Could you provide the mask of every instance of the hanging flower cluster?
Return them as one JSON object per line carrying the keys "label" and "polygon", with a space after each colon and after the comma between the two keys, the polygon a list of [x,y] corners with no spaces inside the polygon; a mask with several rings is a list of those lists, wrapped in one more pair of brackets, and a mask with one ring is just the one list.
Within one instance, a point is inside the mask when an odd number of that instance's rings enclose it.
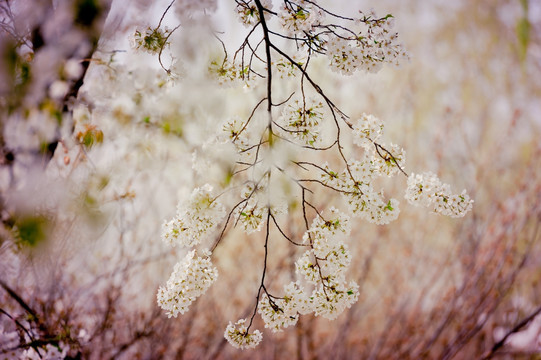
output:
{"label": "hanging flower cluster", "polygon": [[197,245],[216,228],[223,218],[225,214],[224,206],[217,200],[212,197],[212,188],[208,183],[201,188],[197,188],[193,191],[188,203],[183,206],[178,205],[177,214],[171,221],[163,223],[162,232],[162,240],[167,243],[173,246],[178,244],[182,246],[189,247]]}
{"label": "hanging flower cluster", "polygon": [[394,23],[394,19],[391,14],[381,18],[377,18],[376,12],[372,11],[367,14],[361,13],[361,17],[354,20],[359,25],[364,24],[364,29],[354,33],[341,33],[334,37],[331,37],[326,44],[326,55],[329,57],[332,70],[346,75],[350,75],[357,70],[362,70],[373,73],[377,72],[382,68],[384,63],[392,64],[399,67],[401,61],[408,59],[408,55],[401,44],[397,43],[398,34],[392,31]]}
{"label": "hanging flower cluster", "polygon": [[[256,24],[260,21],[260,15],[255,1],[237,1],[236,10],[237,15],[240,22],[247,27],[250,27]],[[264,9],[267,9],[264,14],[265,19],[270,19],[270,12],[272,8],[272,0],[262,0],[261,3]]]}
{"label": "hanging flower cluster", "polygon": [[192,250],[183,260],[175,265],[174,270],[169,279],[165,287],[160,287],[158,291],[157,298],[159,306],[164,310],[169,317],[177,317],[178,313],[182,314],[187,311],[190,305],[196,298],[205,293],[210,286],[215,282],[218,276],[217,268],[213,267],[209,259],[210,253],[206,249],[202,252],[204,257],[195,257],[195,250]]}
{"label": "hanging flower cluster", "polygon": [[278,16],[280,21],[280,24],[286,34],[294,36],[298,33],[301,37],[307,32],[315,31],[317,27],[321,24],[324,19],[324,13],[315,3],[302,0],[297,2],[285,1]]}
{"label": "hanging flower cluster", "polygon": [[314,145],[321,140],[321,135],[320,124],[323,120],[323,103],[321,102],[309,101],[311,102],[295,100],[295,101],[287,105],[283,111],[280,128],[292,138],[292,140],[300,140],[300,143],[307,145]]}
{"label": "hanging flower cluster", "polygon": [[148,27],[143,30],[136,30],[134,34],[129,38],[131,47],[137,50],[151,54],[158,54],[167,44],[167,40],[171,31],[167,26],[163,30],[158,27],[156,28]]}
{"label": "hanging flower cluster", "polygon": [[435,174],[428,172],[421,174],[411,174],[408,178],[408,185],[405,196],[409,203],[418,206],[423,206],[431,209],[436,213],[456,218],[463,217],[466,213],[472,209],[473,202],[464,189],[461,194],[453,194],[450,189],[450,185],[442,183]]}
{"label": "hanging flower cluster", "polygon": [[254,348],[261,342],[262,338],[262,334],[259,330],[255,330],[253,333],[249,333],[249,329],[245,324],[247,320],[245,319],[241,319],[234,324],[230,321],[225,331],[224,336],[229,343],[235,347],[241,349],[245,349]]}
{"label": "hanging flower cluster", "polygon": [[[162,235],[162,240],[171,246],[179,245],[185,247],[192,247],[198,245],[213,232],[224,217],[224,207],[212,195],[212,187],[208,184],[194,190],[187,204],[178,208],[176,216],[171,220],[163,224]],[[159,288],[157,296],[158,305],[165,310],[169,317],[184,313],[195,299],[207,291],[211,284],[217,279],[218,273],[216,268],[212,266],[210,259],[211,253],[205,249],[201,251],[202,257],[196,257],[196,250],[189,251],[185,258],[176,264],[166,286]]]}

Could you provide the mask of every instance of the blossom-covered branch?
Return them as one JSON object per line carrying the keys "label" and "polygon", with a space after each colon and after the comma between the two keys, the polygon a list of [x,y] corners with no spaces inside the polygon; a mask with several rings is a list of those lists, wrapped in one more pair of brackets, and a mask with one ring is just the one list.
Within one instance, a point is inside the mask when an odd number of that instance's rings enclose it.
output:
{"label": "blossom-covered branch", "polygon": [[[237,348],[253,348],[262,340],[262,332],[252,329],[256,313],[260,314],[267,328],[277,331],[296,324],[300,315],[311,314],[334,319],[359,299],[359,285],[347,277],[353,256],[347,247],[353,216],[381,226],[395,220],[400,213],[398,200],[386,197],[378,185],[378,179],[402,174],[409,178],[405,197],[410,203],[426,207],[437,213],[454,217],[464,216],[472,207],[472,201],[465,191],[457,196],[431,172],[408,175],[405,170],[405,152],[399,145],[383,143],[384,123],[375,116],[367,114],[348,116],[317,82],[310,65],[319,57],[326,58],[332,71],[348,75],[358,71],[376,72],[385,64],[397,65],[408,57],[392,31],[393,15],[379,17],[373,12],[359,12],[357,17],[342,16],[327,10],[314,1],[286,0],[276,12],[270,0],[236,0],[236,10],[239,20],[249,31],[232,58],[228,58],[225,43],[220,39],[224,52],[223,63],[212,62],[208,69],[223,86],[265,87],[265,94],[246,119],[239,117],[224,120],[223,131],[214,141],[215,146],[228,143],[234,150],[236,158],[225,185],[221,184],[217,196],[212,185],[206,184],[194,190],[189,201],[179,205],[177,215],[163,226],[162,238],[166,243],[194,249],[176,266],[166,286],[159,289],[158,303],[171,316],[186,312],[190,304],[216,280],[217,272],[210,262],[213,253],[198,248],[215,250],[227,237],[227,229],[240,226],[248,236],[259,238],[258,234],[264,227],[263,245],[265,252],[262,273],[251,318],[229,323],[224,337]],[[297,279],[283,286],[281,294],[269,291],[267,281],[268,259],[274,254],[268,243],[274,230],[292,246],[305,249],[295,262]],[[169,38],[157,28],[139,37],[136,47],[161,54]],[[304,219],[303,234],[286,234],[279,224],[284,214]],[[283,101],[275,104],[276,90],[287,82],[297,89]],[[320,207],[314,200],[323,190],[336,201],[336,206]],[[356,158],[349,155],[350,137],[356,146]],[[217,229],[222,229],[211,247],[208,243]],[[331,164],[324,159],[339,159]],[[195,258],[196,253],[204,256]]]}

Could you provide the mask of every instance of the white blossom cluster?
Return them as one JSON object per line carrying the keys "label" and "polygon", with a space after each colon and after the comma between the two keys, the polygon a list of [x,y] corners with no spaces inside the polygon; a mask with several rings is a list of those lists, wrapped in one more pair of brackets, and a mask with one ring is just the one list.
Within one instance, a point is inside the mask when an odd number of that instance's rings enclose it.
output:
{"label": "white blossom cluster", "polygon": [[[276,70],[277,74],[281,79],[294,77],[294,76],[298,75],[298,69],[293,63],[288,60],[284,58],[280,58],[272,63],[272,67]],[[300,63],[304,63],[305,61],[297,59],[295,55],[292,56],[293,61]]]}
{"label": "white blossom cluster", "polygon": [[350,308],[357,301],[359,296],[358,285],[355,281],[350,281],[347,285],[345,282],[333,283],[326,285],[322,284],[312,295],[313,299],[313,308],[316,316],[322,316],[328,319],[333,320],[337,318],[346,308]]}
{"label": "white blossom cluster", "polygon": [[337,172],[329,168],[329,164],[325,164],[322,168],[321,179],[322,183],[332,188],[341,193],[348,206],[350,213],[354,216],[362,218],[372,223],[380,225],[387,224],[397,218],[399,214],[398,201],[394,199],[385,200],[382,190],[376,191],[373,186],[375,176],[387,175],[390,176],[397,172],[397,162],[403,166],[404,155],[403,152],[397,152],[397,158],[396,162],[386,153],[381,155],[389,157],[385,160],[378,160],[379,154],[372,152],[365,152],[363,160],[350,160],[349,166],[341,172]]}
{"label": "white blossom cluster", "polygon": [[238,221],[243,228],[246,234],[251,234],[260,231],[265,221],[268,212],[268,208],[266,202],[262,204],[261,202],[256,199],[256,195],[247,199],[245,203],[238,208],[237,215],[236,217]]}
{"label": "white blossom cluster", "polygon": [[385,175],[391,177],[398,173],[400,169],[404,169],[405,165],[405,150],[396,144],[390,143],[389,146],[384,149],[379,147],[375,148],[378,156],[373,156],[374,164],[377,173]]}
{"label": "white blossom cluster", "polygon": [[364,159],[360,161],[353,161],[348,169],[344,170],[344,174],[340,177],[346,181],[339,185],[343,196],[352,215],[362,218],[372,223],[380,225],[387,224],[397,218],[399,214],[398,201],[394,199],[385,200],[383,190],[377,191],[373,188],[373,178],[376,174],[380,175],[384,174],[378,166],[377,158],[377,154],[365,153]]}
{"label": "white blossom cluster", "polygon": [[[212,266],[210,259],[211,253],[207,250],[202,251],[203,257],[196,257],[196,250],[191,250],[184,259],[177,263],[165,287],[159,287],[157,295],[158,305],[171,317],[187,311],[191,303],[202,294],[216,281],[218,274],[217,269]],[[212,187],[207,184],[202,187],[195,189],[186,205],[178,207],[176,217],[163,225],[162,238],[166,243],[173,246],[177,244],[188,247],[196,246],[207,236],[212,232],[221,221],[225,214],[223,206],[212,195]]]}
{"label": "white blossom cluster", "polygon": [[415,205],[430,208],[435,212],[444,215],[456,218],[463,217],[466,213],[472,209],[473,201],[464,189],[461,194],[453,194],[450,189],[450,185],[441,182],[435,173],[430,172],[426,172],[422,174],[412,174],[408,177],[407,188],[405,196],[409,203]]}
{"label": "white blossom cluster", "polygon": [[226,328],[224,336],[229,343],[236,348],[243,349],[255,348],[259,344],[262,339],[262,334],[259,330],[255,330],[252,334],[248,332],[248,328],[246,324],[247,320],[245,319],[240,319],[234,325],[231,321]]}
{"label": "white blossom cluster", "polygon": [[359,295],[357,284],[353,281],[347,283],[345,274],[351,262],[351,255],[344,240],[350,233],[349,216],[331,207],[329,218],[324,220],[320,215],[314,219],[309,229],[305,234],[304,239],[305,243],[310,243],[311,249],[305,252],[296,262],[296,273],[302,275],[305,281],[314,285],[314,289],[308,301],[308,308],[316,315],[331,319],[335,318],[357,301]]}
{"label": "white blossom cluster", "polygon": [[[259,22],[260,18],[258,9],[254,0],[249,0],[247,1],[237,1],[236,11],[240,22],[244,25],[248,27],[252,26]],[[272,10],[272,0],[261,0],[262,7],[268,10]],[[266,11],[264,14],[265,19],[268,20],[272,14]]]}
{"label": "white blossom cluster", "polygon": [[284,2],[278,15],[279,16],[280,24],[287,34],[294,36],[297,34],[304,35],[305,32],[310,32],[317,26],[321,24],[325,17],[325,13],[315,5],[315,0],[313,3],[302,0],[294,2]]}
{"label": "white blossom cluster", "polygon": [[327,49],[326,55],[329,57],[331,69],[346,75],[350,75],[358,70],[362,70],[375,73],[381,69],[384,63],[388,63],[398,66],[402,60],[408,59],[408,56],[401,44],[396,43],[398,37],[397,33],[391,31],[394,22],[391,14],[379,19],[373,11],[366,15],[361,13],[364,16],[356,21],[359,25],[364,24],[367,28],[360,32],[354,37],[347,33],[337,36],[329,37],[326,45]]}
{"label": "white blossom cluster", "polygon": [[196,251],[192,249],[183,260],[175,265],[174,270],[167,282],[166,286],[158,288],[157,299],[158,305],[164,310],[169,317],[177,317],[178,313],[182,314],[187,311],[191,303],[198,297],[207,291],[207,290],[216,280],[218,276],[218,272],[216,268],[212,266],[210,259],[210,251],[203,251],[203,257],[195,257]]}
{"label": "white blossom cluster", "polygon": [[[366,13],[360,12],[359,17],[354,19],[350,18],[331,17],[339,23],[326,23],[327,15],[316,1],[294,0],[284,1],[278,12],[272,12],[272,0],[263,0],[262,3],[265,19],[270,20],[272,16],[276,17],[285,38],[294,40],[298,49],[305,48],[310,57],[324,54],[330,61],[330,68],[334,71],[349,75],[358,70],[373,72],[379,71],[386,63],[398,66],[402,61],[409,58],[402,45],[397,42],[399,34],[391,31],[394,23],[394,19],[391,14],[379,19],[373,10]],[[234,58],[233,61],[228,61],[221,64],[213,62],[209,68],[210,73],[216,75],[219,84],[227,86],[234,84],[236,80],[242,80],[249,88],[257,76],[252,60]],[[235,10],[240,21],[244,26],[253,27],[260,24],[260,14],[254,0],[237,1]],[[291,76],[295,69],[286,62],[282,62],[283,67],[276,66],[277,70],[285,72],[279,76]],[[279,30],[272,30],[273,33],[279,33]],[[347,24],[340,23],[347,20]],[[296,64],[302,65],[303,61]]]}
{"label": "white blossom cluster", "polygon": [[163,30],[159,28],[146,27],[148,28],[142,30],[138,29],[135,32],[129,39],[131,47],[136,50],[142,51],[151,54],[158,54],[167,44],[167,39],[171,31],[167,26]]}
{"label": "white blossom cluster", "polygon": [[352,214],[378,225],[385,225],[397,219],[400,211],[398,207],[399,203],[396,199],[390,199],[385,202],[383,191],[375,192],[370,188],[366,188],[364,192],[356,187],[351,187],[351,193],[347,193],[344,197]]}
{"label": "white blossom cluster", "polygon": [[372,223],[380,225],[387,224],[397,218],[399,214],[398,201],[394,199],[385,200],[383,192],[374,190],[373,185],[373,180],[375,176],[384,174],[377,165],[376,156],[372,154],[365,154],[364,160],[358,161],[355,160],[351,161],[348,168],[339,173],[332,170],[326,164],[321,175],[321,181],[341,193],[348,206],[350,213],[354,216],[362,218]]}
{"label": "white blossom cluster", "polygon": [[266,219],[268,212],[268,199],[267,195],[268,181],[268,176],[264,175],[262,179],[258,182],[248,182],[241,191],[241,196],[244,200],[243,201],[236,211],[236,220],[243,228],[246,234],[250,234],[254,232],[260,231]]}
{"label": "white blossom cluster", "polygon": [[303,288],[299,281],[288,283],[284,288],[284,293],[282,297],[278,298],[274,297],[270,297],[266,294],[263,295],[258,305],[258,311],[265,324],[265,327],[270,329],[274,332],[281,332],[283,329],[296,324],[300,315],[305,315],[313,312],[312,307],[312,301]]}
{"label": "white blossom cluster", "polygon": [[294,326],[297,322],[299,317],[296,306],[295,298],[291,296],[285,295],[281,298],[270,298],[264,293],[258,305],[258,311],[265,324],[265,328],[269,328],[274,332],[282,331],[282,329],[290,326]]}
{"label": "white blossom cluster", "polygon": [[299,316],[313,313],[317,316],[321,316],[331,319],[335,318],[357,301],[359,294],[357,285],[354,281],[347,283],[345,279],[345,273],[351,262],[351,255],[343,240],[350,232],[349,217],[336,209],[331,207],[329,218],[326,220],[319,216],[314,219],[311,226],[304,236],[304,241],[309,244],[310,249],[301,255],[296,262],[296,273],[314,288],[311,293],[301,285],[300,281],[292,282],[284,286],[283,295],[279,297],[270,296],[264,293],[258,305],[258,311],[267,327],[274,332],[278,332],[297,323]]}
{"label": "white blossom cluster", "polygon": [[390,177],[398,173],[399,171],[404,169],[405,163],[405,150],[392,142],[389,146],[379,146],[376,142],[383,134],[384,127],[383,122],[373,115],[363,113],[357,123],[352,126],[353,142],[372,155],[370,161],[370,166],[367,171],[381,175],[386,175]]}
{"label": "white blossom cluster", "polygon": [[171,220],[163,224],[162,229],[162,240],[168,244],[174,246],[178,244],[182,246],[189,247],[197,245],[204,239],[214,231],[225,215],[225,211],[223,205],[216,199],[212,195],[212,186],[207,184],[202,187],[194,189],[188,202],[184,205],[179,204],[176,216]]}
{"label": "white blossom cluster", "polygon": [[373,147],[373,143],[378,140],[383,133],[384,125],[382,121],[373,115],[369,114],[363,113],[356,123],[353,126],[352,134],[354,135],[353,142],[357,145],[367,150],[371,149]]}
{"label": "white blossom cluster", "polygon": [[313,312],[317,316],[321,316],[331,320],[336,319],[346,308],[350,308],[359,299],[359,287],[355,281],[351,281],[348,283],[344,280],[340,281],[327,281],[327,283],[321,283],[313,292],[310,298]]}
{"label": "white blossom cluster", "polygon": [[237,116],[228,120],[223,124],[222,129],[225,138],[224,141],[232,143],[235,147],[238,153],[238,154],[242,156],[243,160],[247,160],[252,155],[249,149],[253,140],[249,137],[249,132],[246,128],[246,122],[241,119],[241,118]]}
{"label": "white blossom cluster", "polygon": [[214,60],[210,65],[208,70],[211,75],[215,77],[219,85],[226,87],[234,86],[239,84],[243,84],[245,86],[250,87],[254,79],[254,76],[250,76],[249,67],[245,66],[233,61],[225,61],[220,64]]}
{"label": "white blossom cluster", "polygon": [[405,151],[396,145],[391,144],[389,149],[374,142],[383,134],[383,123],[374,116],[363,114],[357,123],[353,127],[354,142],[365,150],[362,160],[350,160],[346,168],[340,172],[330,168],[328,164],[322,165],[320,179],[323,184],[341,193],[347,204],[352,215],[362,218],[370,222],[381,225],[386,224],[396,219],[399,213],[399,202],[394,199],[386,200],[382,191],[375,191],[373,184],[376,176],[392,176],[404,169],[405,159]]}
{"label": "white blossom cluster", "polygon": [[[383,123],[375,116],[363,114],[356,124],[352,125],[353,142],[363,150],[363,157],[359,160],[348,160],[343,171],[334,171],[327,163],[321,166],[313,165],[321,170],[320,182],[342,194],[349,208],[349,216],[332,207],[324,217],[318,213],[303,237],[304,245],[310,247],[295,262],[296,272],[300,279],[285,286],[280,297],[268,293],[265,287],[257,306],[258,311],[267,328],[274,332],[278,332],[297,323],[299,316],[310,313],[333,320],[359,299],[359,289],[355,281],[346,281],[346,273],[353,259],[345,241],[350,232],[350,215],[363,218],[375,224],[386,224],[399,217],[398,200],[384,198],[383,191],[374,190],[374,179],[383,176],[393,176],[405,168],[405,151],[397,145],[379,144],[384,128]],[[270,171],[259,172],[259,176],[249,177],[241,191],[242,200],[234,212],[235,225],[239,224],[249,234],[260,230],[267,219],[269,208],[273,214],[279,212],[271,207],[269,197]],[[293,101],[283,112],[280,128],[284,131],[316,128],[323,120],[320,103]],[[225,334],[228,341],[238,348],[256,347],[261,335],[257,330],[250,334],[244,320],[240,320],[234,325],[230,323]],[[236,145],[239,153],[254,146],[247,133],[247,123],[236,119],[223,126],[228,139]],[[272,167],[272,163],[255,161],[252,169],[254,174],[260,165],[264,170]],[[454,199],[449,196],[439,198],[445,205]],[[270,150],[265,147],[256,152],[263,153]]]}
{"label": "white blossom cluster", "polygon": [[351,229],[349,216],[348,216],[332,206],[329,210],[331,218],[326,220],[319,216],[314,219],[310,227],[303,237],[305,243],[310,243],[315,255],[319,258],[324,258],[339,245],[337,241],[350,233]]}
{"label": "white blossom cluster", "polygon": [[318,142],[321,138],[320,124],[323,120],[323,104],[320,102],[311,101],[303,102],[296,100],[294,102],[287,105],[284,109],[281,119],[283,130],[291,137],[299,140],[305,145],[310,145],[312,146]]}
{"label": "white blossom cluster", "polygon": [[271,213],[275,216],[288,213],[287,202],[283,199],[279,197],[275,197],[271,200],[269,197],[269,176],[266,172],[258,183],[248,181],[241,191],[242,201],[235,211],[235,218],[236,223],[240,224],[246,234],[251,234],[260,231],[266,220],[270,208]]}
{"label": "white blossom cluster", "polygon": [[9,118],[3,119],[2,123],[4,134],[4,140],[9,147],[13,149],[24,150],[39,149],[40,144],[47,143],[53,141],[55,134],[55,128],[57,121],[51,113],[47,111],[39,111],[33,108],[26,116],[18,115],[10,116]]}

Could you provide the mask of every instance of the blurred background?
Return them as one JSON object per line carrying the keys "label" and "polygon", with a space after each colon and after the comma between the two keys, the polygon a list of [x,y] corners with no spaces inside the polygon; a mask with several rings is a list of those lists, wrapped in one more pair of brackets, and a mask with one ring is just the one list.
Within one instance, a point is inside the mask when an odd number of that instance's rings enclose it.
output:
{"label": "blurred background", "polygon": [[[466,189],[475,202],[472,212],[460,219],[445,218],[407,204],[403,197],[407,179],[399,176],[384,184],[386,192],[401,201],[401,215],[389,225],[379,226],[362,221],[355,223],[348,244],[354,256],[349,276],[360,284],[360,301],[334,321],[303,315],[296,326],[276,335],[265,330],[263,342],[254,350],[239,351],[228,345],[222,335],[228,323],[251,314],[264,251],[260,234],[248,237],[233,229],[212,255],[220,274],[217,282],[183,315],[169,320],[156,305],[155,295],[185,251],[166,247],[160,239],[161,224],[173,216],[177,205],[209,177],[220,176],[222,160],[207,141],[219,131],[226,115],[248,116],[265,89],[221,89],[206,76],[208,62],[221,56],[221,46],[208,31],[209,26],[223,32],[224,43],[235,51],[247,31],[237,24],[232,4],[220,0],[214,17],[183,20],[161,60],[179,76],[171,79],[152,55],[133,52],[127,39],[138,28],[157,25],[168,2],[79,0],[44,2],[2,0],[0,10],[0,83],[1,139],[0,186],[2,226],[0,232],[0,358],[41,358],[204,359],[269,359],[273,358],[324,359],[468,359],[490,357],[505,359],[536,358],[541,354],[541,317],[534,316],[541,305],[541,141],[541,2],[536,0],[402,1],[320,1],[321,5],[337,13],[349,14],[374,7],[378,15],[393,14],[399,37],[412,58],[397,68],[386,67],[376,74],[339,75],[329,71],[325,60],[312,62],[312,74],[339,107],[352,116],[370,112],[385,121],[385,141],[399,143],[407,152],[406,172],[433,171],[456,192]],[[272,256],[268,276],[271,287],[291,281],[298,250],[284,245]],[[170,13],[163,23],[173,29],[180,20]],[[287,229],[293,233],[301,230],[292,218]],[[193,158],[209,166],[193,167]],[[263,329],[263,323],[256,317],[256,328]]]}

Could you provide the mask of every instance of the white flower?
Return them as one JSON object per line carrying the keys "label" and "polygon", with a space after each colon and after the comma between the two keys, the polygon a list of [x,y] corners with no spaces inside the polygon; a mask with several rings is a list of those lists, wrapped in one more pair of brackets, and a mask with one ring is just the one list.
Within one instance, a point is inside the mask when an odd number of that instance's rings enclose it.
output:
{"label": "white flower", "polygon": [[250,234],[254,232],[260,231],[266,219],[268,210],[268,206],[261,206],[255,197],[250,197],[246,203],[238,207],[236,212],[237,214],[237,221],[242,225],[244,230],[246,234]]}
{"label": "white flower", "polygon": [[405,196],[410,204],[432,208],[434,212],[451,217],[463,217],[466,213],[472,209],[473,201],[466,192],[465,190],[459,195],[451,193],[449,184],[443,184],[433,172],[426,172],[422,174],[411,174],[408,178],[408,185]]}
{"label": "white flower", "polygon": [[375,116],[363,113],[361,117],[358,121],[353,127],[354,143],[366,149],[370,149],[375,141],[383,134],[383,130],[384,126],[382,122]]}
{"label": "white flower", "polygon": [[319,269],[315,262],[313,254],[313,250],[308,250],[299,257],[295,263],[296,273],[303,276],[309,282],[315,284],[319,282],[320,278]]}
{"label": "white flower", "polygon": [[[279,58],[281,59],[276,60],[272,63],[274,70],[276,70],[281,79],[297,76],[298,72],[298,68],[291,62],[287,59],[283,58]],[[292,60],[296,62],[301,64],[307,61],[304,59],[298,59],[296,55],[292,55]]]}
{"label": "white flower", "polygon": [[214,230],[221,221],[225,215],[224,206],[212,197],[212,186],[207,184],[202,187],[194,189],[188,203],[184,206],[179,205],[176,217],[169,221],[164,223],[162,229],[162,240],[167,243],[173,246],[177,244],[188,247],[194,246],[198,244]]}
{"label": "white flower", "polygon": [[[376,170],[375,159],[372,157],[365,156],[363,160],[359,161],[354,160],[350,162],[349,169],[354,179],[356,184],[361,187],[371,186]],[[343,177],[347,179],[348,173],[345,169]]]}
{"label": "white flower", "polygon": [[321,262],[321,270],[324,275],[330,276],[334,279],[339,279],[343,278],[345,270],[348,268],[351,262],[351,254],[346,244],[341,244],[335,248],[330,251]]}
{"label": "white flower", "polygon": [[295,325],[299,319],[299,315],[304,315],[313,312],[312,307],[312,301],[298,281],[292,282],[284,286],[284,295],[280,298],[272,297],[272,300],[264,293],[258,305],[258,311],[265,323],[265,327],[270,329],[274,332],[278,332],[289,326]]}
{"label": "white flower", "polygon": [[209,258],[210,254],[208,251],[203,251],[203,257],[195,257],[195,250],[193,250],[181,261],[175,265],[174,270],[167,282],[166,286],[158,288],[157,299],[158,305],[164,310],[169,317],[177,317],[178,313],[182,314],[187,311],[191,303],[198,297],[207,291],[207,290],[216,280],[218,276],[217,268],[213,267]]}
{"label": "white flower", "polygon": [[249,68],[235,62],[228,62],[230,61],[221,62],[213,61],[209,66],[208,70],[211,75],[215,77],[219,84],[225,87],[232,87],[238,85],[244,84],[245,86],[250,87],[255,77],[250,75]]}
{"label": "white flower", "polygon": [[349,217],[332,206],[330,210],[331,214],[325,219],[319,216],[314,219],[310,228],[304,236],[304,241],[305,243],[311,240],[312,248],[315,255],[319,258],[324,258],[332,251],[333,251],[343,243],[342,237],[348,235],[350,231]]}
{"label": "white flower", "polygon": [[152,28],[150,26],[143,30],[137,29],[136,30],[133,35],[129,37],[130,44],[133,49],[145,52],[151,54],[158,54],[167,44],[167,39],[171,31],[171,30],[166,27],[163,30],[159,28]]}
{"label": "white flower", "polygon": [[314,291],[312,295],[313,299],[313,308],[316,316],[322,316],[331,320],[332,320],[339,316],[346,308],[350,308],[358,299],[359,295],[358,286],[353,280],[347,285],[344,283],[332,283],[328,286],[321,285],[316,289]]}
{"label": "white flower", "polygon": [[[247,1],[241,1],[237,2],[236,11],[238,16],[241,23],[247,27],[251,27],[260,21],[259,12],[254,0],[249,0]],[[262,0],[261,4],[263,8],[270,10],[272,9],[272,0]],[[265,10],[264,15],[266,20],[270,19],[271,13],[266,11]]]}
{"label": "white flower", "polygon": [[233,347],[242,349],[255,348],[259,344],[262,339],[262,333],[258,330],[253,331],[253,333],[249,333],[246,325],[247,319],[240,319],[234,325],[231,321],[226,328],[224,335],[225,338]]}
{"label": "white flower", "polygon": [[258,311],[265,323],[265,327],[270,329],[274,332],[278,332],[289,326],[293,326],[297,323],[299,316],[295,307],[295,303],[291,297],[286,295],[282,298],[269,298],[268,294],[263,294],[258,305]]}
{"label": "white flower", "polygon": [[394,220],[398,217],[399,211],[398,207],[399,202],[393,198],[385,202],[384,198],[383,191],[376,192],[373,188],[372,185],[374,175],[381,171],[374,156],[370,157],[366,156],[362,161],[350,161],[349,170],[344,170],[342,176],[345,180],[342,189],[342,195],[345,200],[352,215],[363,218],[372,223],[381,225],[386,224]]}
{"label": "white flower", "polygon": [[379,71],[383,67],[384,63],[399,65],[402,60],[408,59],[408,55],[403,49],[401,45],[397,43],[397,34],[390,31],[393,24],[393,18],[390,14],[379,20],[372,10],[357,21],[356,24],[363,27],[363,30],[355,31],[355,35],[345,32],[339,35],[331,34],[326,42],[326,54],[328,58],[329,56],[331,69],[346,75],[350,75],[357,70],[361,70],[374,73]]}
{"label": "white flower", "polygon": [[310,297],[306,294],[305,290],[298,281],[294,282],[291,282],[284,287],[284,298],[287,297],[292,304],[291,306],[301,315],[305,315],[313,312],[312,307],[312,303]]}
{"label": "white flower", "polygon": [[382,175],[386,175],[390,177],[396,174],[400,171],[399,167],[404,171],[405,163],[405,150],[395,144],[390,143],[390,149],[386,149],[390,152],[389,153],[379,147],[375,151],[375,153],[373,157],[374,161],[374,168],[376,172]]}
{"label": "white flower", "polygon": [[246,122],[241,119],[241,118],[237,116],[228,120],[223,124],[222,129],[226,140],[232,142],[235,146],[239,152],[246,153],[249,146],[251,140],[248,135],[248,132],[246,128]]}
{"label": "white flower", "polygon": [[426,207],[433,203],[435,194],[441,190],[442,184],[437,175],[431,172],[426,172],[422,174],[415,174],[413,173],[408,177],[407,186],[405,197],[410,204],[418,205]]}
{"label": "white flower", "polygon": [[325,220],[319,216],[314,219],[310,228],[310,231],[313,233],[319,232],[324,237],[333,237],[339,235],[349,235],[351,228],[349,220],[350,220],[349,216],[346,214],[333,207],[328,210],[330,214],[326,215],[326,219]]}
{"label": "white flower", "polygon": [[353,216],[358,216],[372,223],[380,225],[388,224],[392,221],[396,220],[399,214],[398,201],[394,199],[391,199],[386,202],[383,197],[383,190],[378,193],[374,191],[369,187],[363,187],[361,191],[354,188],[352,193],[344,194],[344,197]]}
{"label": "white flower", "polygon": [[327,41],[327,55],[330,59],[330,64],[331,70],[347,75],[353,74],[362,63],[362,50],[354,43],[342,38],[334,37]]}
{"label": "white flower", "polygon": [[312,145],[312,146],[320,140],[320,126],[319,126],[323,119],[323,111],[322,113],[323,103],[311,101],[303,102],[297,100],[285,108],[282,115],[281,120],[283,131],[292,138],[301,140],[306,145]]}
{"label": "white flower", "polygon": [[320,10],[317,6],[301,0],[296,3],[284,3],[279,14],[278,14],[281,26],[289,35],[301,34],[301,37],[304,32],[310,32],[317,26],[321,24],[325,16],[324,12]]}
{"label": "white flower", "polygon": [[346,186],[346,182],[349,175],[347,172],[342,172],[340,173],[331,169],[326,161],[322,166],[323,171],[320,176],[321,181],[326,185],[338,190],[344,189]]}

